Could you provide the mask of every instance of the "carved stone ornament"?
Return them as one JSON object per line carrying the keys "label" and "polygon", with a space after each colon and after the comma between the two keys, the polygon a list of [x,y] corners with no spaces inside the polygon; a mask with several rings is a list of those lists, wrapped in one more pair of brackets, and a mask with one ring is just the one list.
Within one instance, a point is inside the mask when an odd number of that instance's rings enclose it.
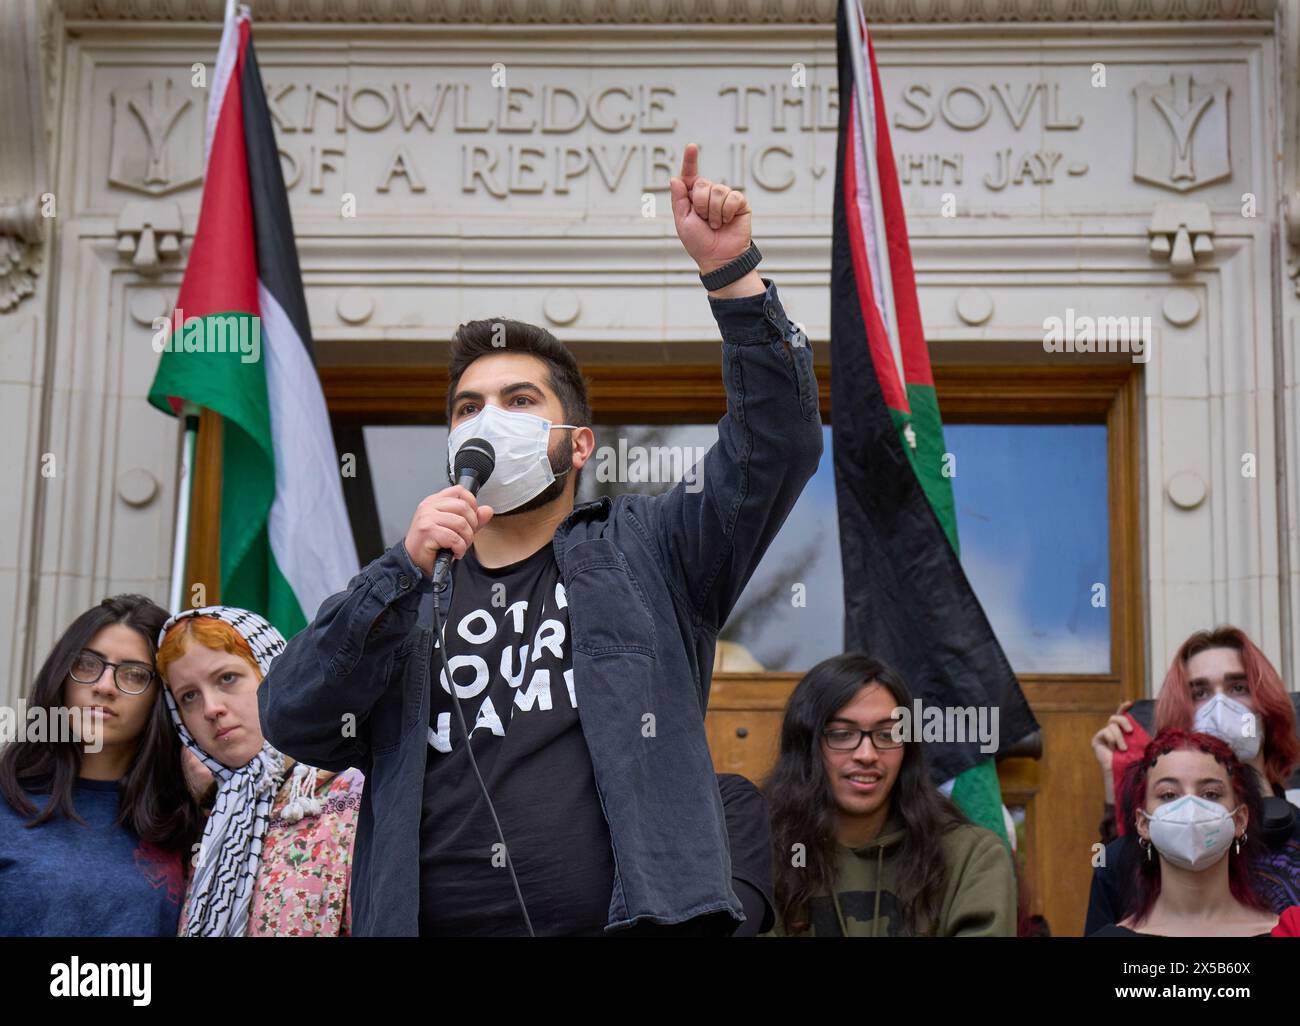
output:
{"label": "carved stone ornament", "polygon": [[54,8],[40,0],[5,0],[0,3],[0,153],[0,315],[8,312],[36,291],[37,278],[45,258],[43,242],[53,231],[54,197],[49,191],[48,154],[51,127],[45,116],[49,65],[54,53]]}
{"label": "carved stone ornament", "polygon": [[117,249],[120,254],[132,257],[132,266],[143,275],[152,276],[161,272],[165,262],[175,262],[179,256],[183,225],[182,215],[179,205],[175,201],[147,200],[128,203],[119,216],[116,226],[118,240]]}
{"label": "carved stone ornament", "polygon": [[[519,24],[834,24],[837,0],[259,0],[252,6],[256,22]],[[1125,21],[1273,21],[1279,0],[862,0],[866,18],[873,24],[930,23]],[[68,20],[221,21],[226,0],[60,0]]]}
{"label": "carved stone ornament", "polygon": [[112,108],[112,128],[108,179],[112,185],[156,196],[176,191],[203,181],[203,95],[197,102],[188,84],[176,85],[170,77],[156,77],[138,89],[114,91],[110,96]]}
{"label": "carved stone ornament", "polygon": [[20,300],[34,291],[36,274],[38,269],[38,247],[42,238],[43,220],[39,213],[35,198],[13,203],[0,204],[0,313],[14,308]]}
{"label": "carved stone ornament", "polygon": [[1134,176],[1137,180],[1175,191],[1184,192],[1231,177],[1228,123],[1229,88],[1221,81],[1204,82],[1188,73],[1178,73],[1162,83],[1143,83],[1134,89],[1136,100],[1136,135]]}
{"label": "carved stone ornament", "polygon": [[1205,203],[1183,201],[1157,204],[1148,227],[1150,253],[1158,259],[1167,259],[1174,275],[1189,274],[1194,268],[1198,257],[1207,257],[1213,254],[1214,227],[1211,212]]}

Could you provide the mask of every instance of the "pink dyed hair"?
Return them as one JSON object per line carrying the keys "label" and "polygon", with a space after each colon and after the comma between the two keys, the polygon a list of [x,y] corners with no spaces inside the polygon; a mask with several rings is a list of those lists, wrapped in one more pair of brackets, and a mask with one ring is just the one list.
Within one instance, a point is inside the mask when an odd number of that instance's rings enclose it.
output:
{"label": "pink dyed hair", "polygon": [[1267,779],[1276,786],[1284,786],[1300,759],[1300,742],[1295,733],[1295,710],[1279,674],[1265,655],[1241,629],[1231,626],[1221,626],[1211,631],[1203,630],[1193,633],[1176,652],[1158,696],[1155,714],[1156,733],[1171,729],[1190,730],[1194,720],[1195,708],[1186,667],[1189,660],[1201,652],[1215,648],[1229,648],[1238,651],[1244,667],[1253,704],[1263,723],[1262,751]]}

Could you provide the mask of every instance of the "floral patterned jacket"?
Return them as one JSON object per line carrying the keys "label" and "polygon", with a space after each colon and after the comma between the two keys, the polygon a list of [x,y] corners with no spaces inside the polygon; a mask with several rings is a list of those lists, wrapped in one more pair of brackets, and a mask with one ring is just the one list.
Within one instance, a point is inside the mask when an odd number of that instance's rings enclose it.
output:
{"label": "floral patterned jacket", "polygon": [[[364,778],[360,770],[350,769],[336,774],[318,769],[314,794],[322,806],[320,815],[306,815],[296,823],[283,819],[283,812],[290,799],[293,759],[286,759],[286,776],[274,803],[264,842],[256,890],[251,903],[247,936],[345,936],[351,934],[351,903],[349,899],[353,849]],[[189,891],[179,920],[182,932],[188,916]]]}

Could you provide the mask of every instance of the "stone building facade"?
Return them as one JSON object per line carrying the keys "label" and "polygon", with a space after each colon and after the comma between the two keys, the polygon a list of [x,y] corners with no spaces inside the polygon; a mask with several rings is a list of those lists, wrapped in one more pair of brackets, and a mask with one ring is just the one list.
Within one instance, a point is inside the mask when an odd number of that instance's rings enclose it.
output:
{"label": "stone building facade", "polygon": [[[1031,678],[1026,684],[1047,732],[1038,787],[1051,789],[1052,759],[1089,760],[1086,737],[1116,698],[1154,693],[1174,648],[1192,628],[1228,621],[1244,627],[1294,682],[1300,560],[1300,410],[1296,410],[1300,304],[1300,4],[1295,0],[867,0],[909,219],[925,326],[954,417],[1058,419],[1086,409],[1112,428],[1110,492],[1114,662],[1099,682]],[[705,172],[747,189],[768,272],[825,361],[836,122],[834,0],[261,0],[253,5],[254,33],[289,187],[309,307],[332,410],[346,406],[340,377],[390,374],[441,365],[456,324],[495,312],[548,325],[588,363],[641,368],[714,362],[716,331],[674,234],[665,191],[685,142],[700,141]],[[73,616],[108,593],[132,590],[166,599],[178,478],[177,428],[145,403],[155,364],[152,323],[173,304],[200,203],[206,80],[221,31],[222,0],[6,0],[0,17],[0,418],[5,486],[0,495],[0,659],[8,705],[22,694],[51,642]],[[1045,325],[1087,317],[1149,340],[1145,352],[1061,357],[1044,344]],[[1038,836],[1042,849],[1086,843],[1090,811],[1069,836]],[[1046,897],[1058,921],[1077,914],[1077,898]]]}

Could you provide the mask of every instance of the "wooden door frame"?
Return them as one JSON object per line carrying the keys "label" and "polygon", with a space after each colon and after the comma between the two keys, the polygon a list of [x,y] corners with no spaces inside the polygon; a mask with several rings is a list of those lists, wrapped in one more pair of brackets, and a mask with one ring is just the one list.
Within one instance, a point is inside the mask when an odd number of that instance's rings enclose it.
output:
{"label": "wooden door frame", "polygon": [[[1144,561],[1141,536],[1140,419],[1141,372],[1134,365],[1079,362],[1048,367],[994,366],[938,366],[933,370],[940,408],[949,423],[1099,423],[1107,426],[1111,655],[1110,673],[1089,675],[1019,674],[1022,690],[1036,714],[1053,713],[1102,722],[1122,701],[1144,696],[1146,622],[1143,603]],[[654,365],[588,365],[584,369],[595,419],[604,423],[680,423],[716,419],[726,411],[726,395],[717,365]],[[444,367],[327,367],[320,372],[329,410],[337,424],[443,423],[448,377]],[[1045,912],[1042,874],[1056,835],[1046,836],[1038,799],[1044,786],[1060,792],[1064,783],[1045,779],[1044,763],[1030,758],[1006,758],[997,765],[1005,803],[1025,808],[1025,844],[1020,854],[1033,914]],[[719,730],[723,721],[743,740],[748,733],[736,716],[780,713],[801,674],[785,672],[745,673],[714,673],[708,711],[731,714],[714,719]],[[830,422],[830,367],[816,367],[822,418]],[[1055,923],[1053,929],[1074,932],[1072,923]],[[735,743],[720,737],[714,740],[723,748]]]}
{"label": "wooden door frame", "polygon": [[[1108,600],[1115,605],[1111,625],[1111,673],[1098,675],[1065,675],[1024,674],[1020,680],[1031,703],[1046,702],[1057,708],[1094,707],[1103,691],[1107,705],[1144,696],[1144,573],[1140,513],[1140,374],[1133,364],[1071,364],[1064,367],[940,366],[934,369],[936,390],[944,417],[952,423],[1104,423],[1108,430],[1110,581]],[[584,367],[595,419],[605,422],[667,423],[720,417],[726,410],[725,391],[717,365],[595,365]],[[340,366],[321,368],[322,384],[330,416],[354,424],[443,423],[448,374],[443,366]],[[822,418],[830,421],[830,367],[817,367]],[[746,679],[746,675],[719,674],[722,679]]]}
{"label": "wooden door frame", "polygon": [[[1067,683],[1058,675],[1026,674],[1020,678],[1030,703],[1046,702],[1057,708],[1094,707],[1104,691],[1106,705],[1143,697],[1145,619],[1143,603],[1144,558],[1142,552],[1140,510],[1140,373],[1133,364],[1073,363],[1063,367],[939,366],[933,370],[942,415],[952,423],[1104,423],[1108,430],[1110,585],[1108,600],[1115,604],[1111,626],[1111,673],[1098,675],[1070,675]],[[595,418],[604,422],[669,423],[720,417],[726,410],[725,391],[717,365],[594,365],[584,368]],[[339,366],[321,368],[322,385],[331,417],[355,424],[443,423],[448,376],[444,366]],[[817,367],[822,420],[830,420],[830,367]],[[719,674],[722,679],[746,679],[746,675]]]}

